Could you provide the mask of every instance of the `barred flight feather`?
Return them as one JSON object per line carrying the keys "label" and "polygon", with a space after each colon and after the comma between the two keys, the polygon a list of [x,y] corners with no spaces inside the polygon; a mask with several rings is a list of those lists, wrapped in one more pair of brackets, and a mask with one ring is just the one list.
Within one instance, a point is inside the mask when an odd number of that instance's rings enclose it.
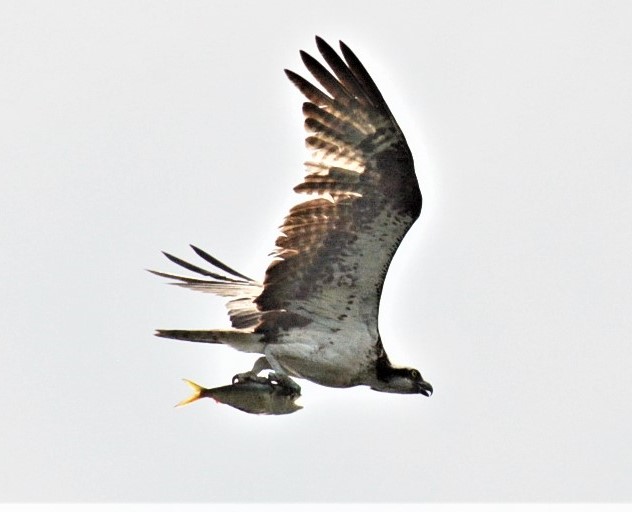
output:
{"label": "barred flight feather", "polygon": [[[399,243],[419,214],[421,199],[411,156],[403,135],[375,84],[355,55],[341,42],[343,60],[323,39],[317,38],[317,46],[332,72],[304,51],[300,54],[304,63],[323,91],[296,73],[286,71],[287,75],[308,100],[302,105],[307,135],[305,141],[311,154],[306,166],[307,173],[303,182],[294,187],[295,192],[315,196],[294,206],[281,227],[282,234],[276,240],[275,260],[267,270],[262,294],[254,301],[261,310],[282,309],[297,312],[319,309],[314,302],[327,299],[330,311],[345,310],[348,290],[353,287],[364,303],[376,311],[386,270]],[[331,282],[341,287],[339,293],[331,293]],[[370,264],[359,264],[367,258],[371,258]]]}

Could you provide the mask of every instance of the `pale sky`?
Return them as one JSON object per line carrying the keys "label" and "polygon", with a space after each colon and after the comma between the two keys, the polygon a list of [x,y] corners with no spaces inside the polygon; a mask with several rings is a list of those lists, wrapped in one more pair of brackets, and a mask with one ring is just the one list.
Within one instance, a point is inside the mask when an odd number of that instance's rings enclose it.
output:
{"label": "pale sky", "polygon": [[[632,3],[622,2],[558,1],[231,2],[159,1],[12,1],[0,3],[0,272],[1,375],[0,501],[282,502],[329,501],[629,501],[632,497],[632,344]],[[189,392],[181,377],[212,387],[228,384],[233,374],[248,369],[256,357],[229,349],[154,338],[154,328],[216,328],[229,326],[222,299],[169,286],[143,269],[174,271],[161,249],[188,259],[192,242],[245,274],[261,279],[281,220],[295,199],[290,189],[303,177],[302,97],[281,72],[286,67],[305,75],[299,48],[316,56],[315,33],[335,45],[342,38],[370,71],[409,141],[424,197],[422,216],[403,243],[388,275],[380,313],[382,339],[393,362],[417,367],[436,390],[432,397],[379,394],[368,389],[328,389],[302,381],[304,409],[290,416],[256,417],[207,400],[174,409]]]}

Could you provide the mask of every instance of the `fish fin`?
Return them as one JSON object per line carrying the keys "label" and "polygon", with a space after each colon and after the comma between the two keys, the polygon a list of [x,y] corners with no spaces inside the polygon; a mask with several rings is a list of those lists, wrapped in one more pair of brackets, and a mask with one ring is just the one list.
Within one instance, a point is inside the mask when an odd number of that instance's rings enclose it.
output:
{"label": "fish fin", "polygon": [[181,379],[186,383],[193,389],[193,393],[190,397],[183,400],[178,403],[175,407],[183,406],[196,401],[201,398],[204,388],[194,382],[187,379]]}

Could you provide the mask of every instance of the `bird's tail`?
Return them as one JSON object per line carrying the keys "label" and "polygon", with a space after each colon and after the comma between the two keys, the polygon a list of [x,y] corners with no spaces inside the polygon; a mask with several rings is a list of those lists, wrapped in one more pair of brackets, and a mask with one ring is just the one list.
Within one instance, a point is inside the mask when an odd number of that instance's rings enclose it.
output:
{"label": "bird's tail", "polygon": [[263,349],[262,334],[244,331],[232,330],[157,330],[155,335],[159,337],[178,340],[214,344],[224,344],[242,352],[253,353],[262,353]]}
{"label": "bird's tail", "polygon": [[158,337],[187,341],[196,342],[218,344],[222,343],[218,336],[221,331],[195,330],[157,330],[154,334]]}

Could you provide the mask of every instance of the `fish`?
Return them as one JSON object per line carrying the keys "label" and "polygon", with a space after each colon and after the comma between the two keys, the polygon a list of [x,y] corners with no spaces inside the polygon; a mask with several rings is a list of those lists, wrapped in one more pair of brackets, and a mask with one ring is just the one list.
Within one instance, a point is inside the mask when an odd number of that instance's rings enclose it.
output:
{"label": "fish", "polygon": [[278,415],[291,414],[303,408],[294,402],[301,396],[300,391],[264,377],[257,377],[246,380],[234,380],[233,384],[209,389],[187,379],[182,380],[193,389],[193,394],[176,405],[178,407],[186,405],[206,397],[214,399],[216,402],[228,405],[232,407],[250,414],[263,415]]}

